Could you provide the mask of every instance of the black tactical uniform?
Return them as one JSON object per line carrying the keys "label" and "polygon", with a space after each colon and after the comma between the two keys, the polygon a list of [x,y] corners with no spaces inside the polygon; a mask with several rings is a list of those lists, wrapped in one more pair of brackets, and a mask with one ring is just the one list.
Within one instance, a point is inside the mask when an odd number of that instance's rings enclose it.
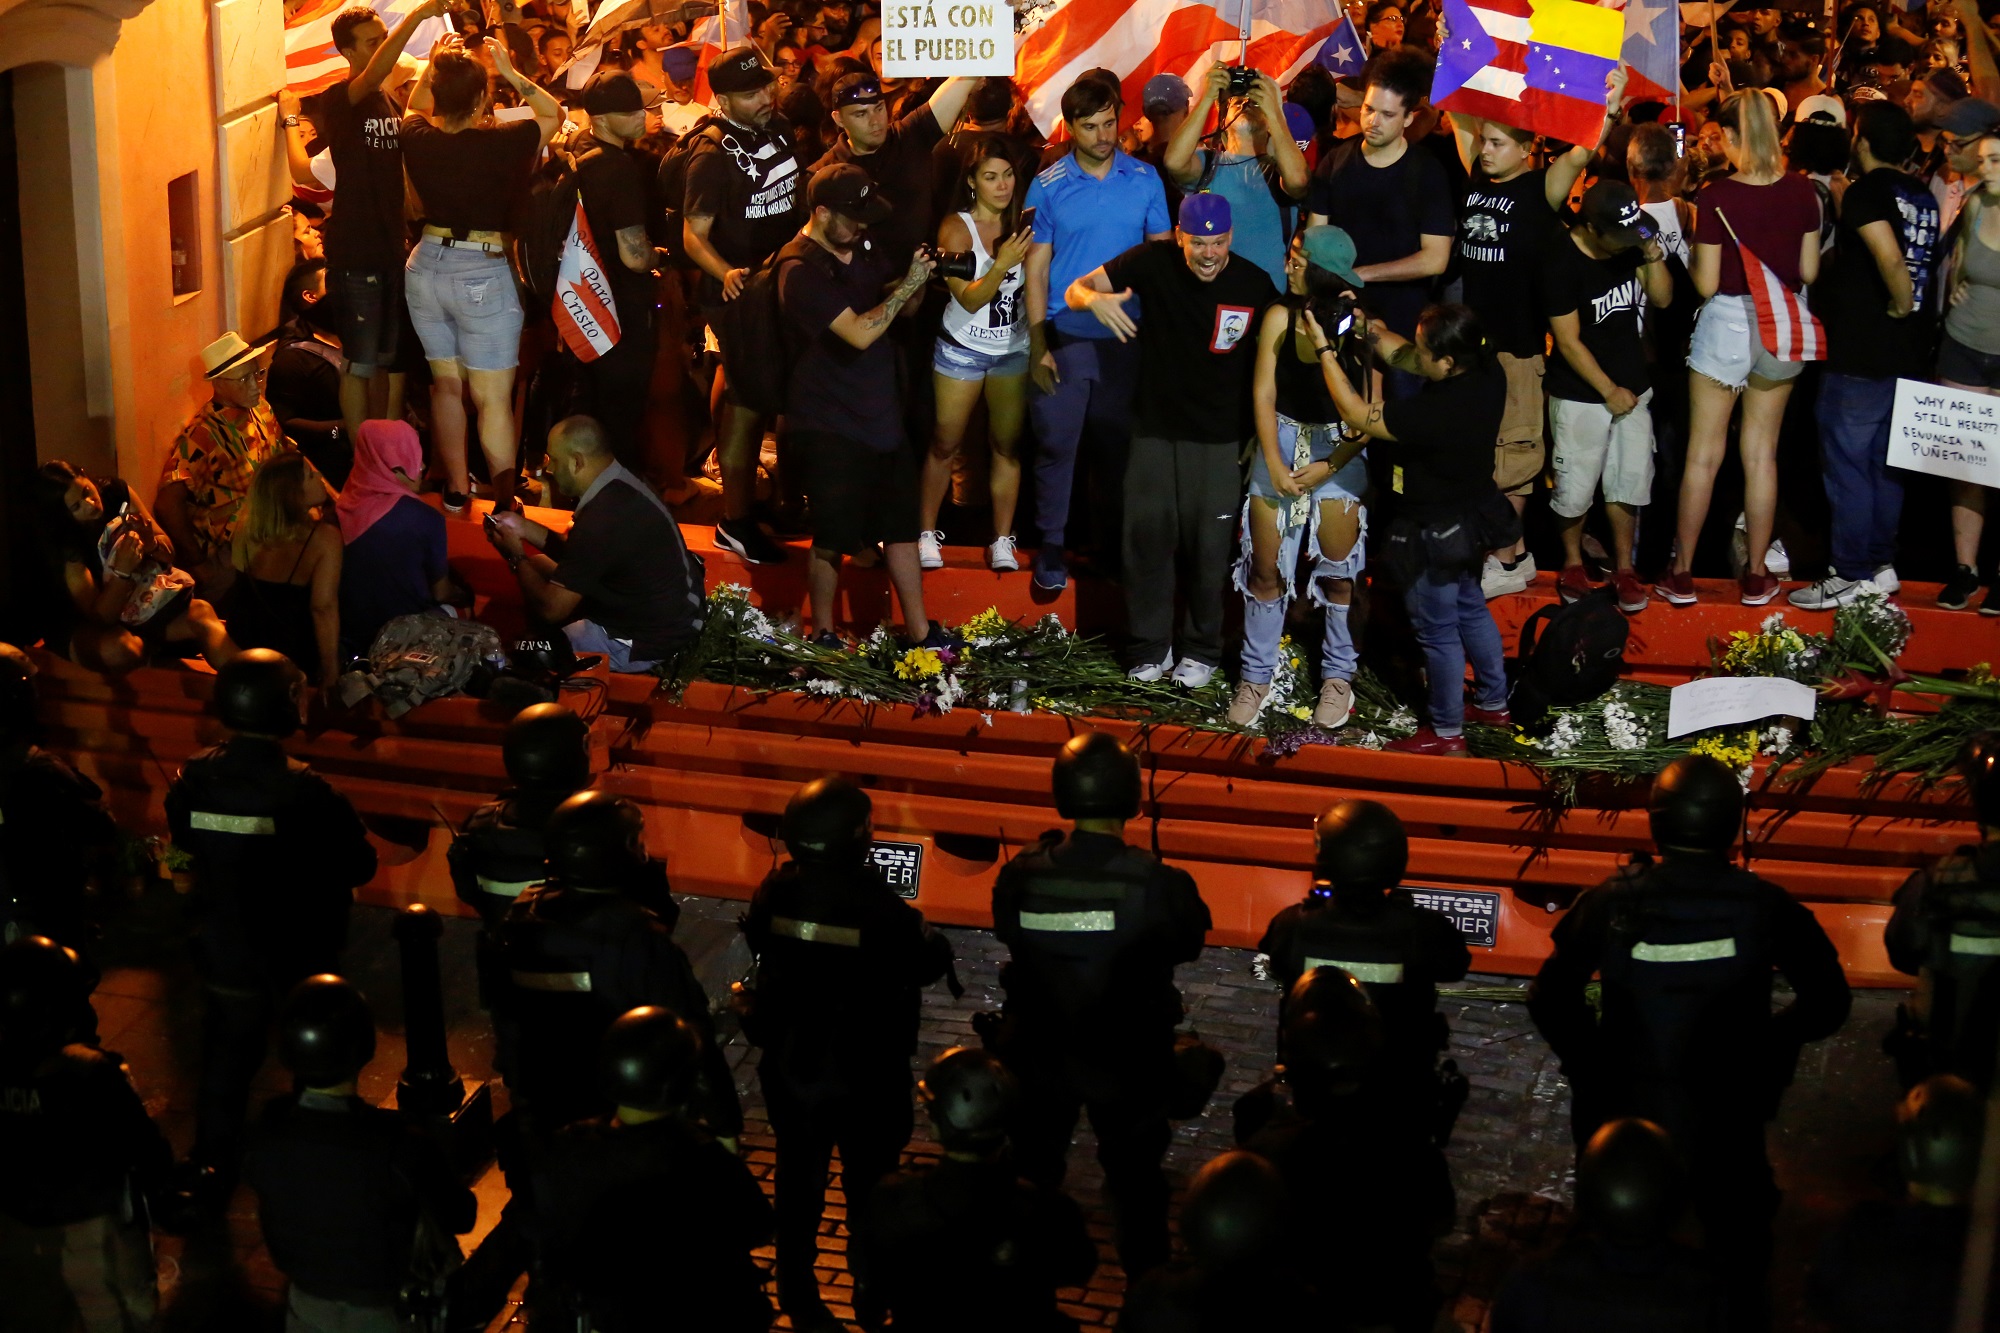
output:
{"label": "black tactical uniform", "polygon": [[[876,1183],[893,1170],[913,1130],[910,1059],[916,1048],[922,989],[945,975],[953,962],[949,945],[866,864],[871,808],[866,794],[840,779],[822,779],[802,787],[787,806],[783,831],[792,858],[760,884],[741,926],[757,967],[753,1006],[745,1021],[745,1033],[761,1050],[758,1074],[776,1143],[777,1248],[781,1307],[797,1319],[818,1320],[815,1264],[830,1154],[838,1146],[847,1207],[859,1211]],[[850,1247],[849,1264],[859,1286],[866,1278],[866,1256]],[[865,1312],[873,1296],[856,1294]]]}
{"label": "black tactical uniform", "polygon": [[336,970],[345,941],[353,891],[373,877],[378,860],[352,805],[306,764],[287,758],[281,740],[297,730],[303,675],[281,655],[261,648],[241,653],[219,672],[214,699],[221,721],[237,735],[190,757],[164,799],[173,843],[193,857],[196,955],[208,994],[194,1160],[221,1171],[225,1184],[240,1148],[249,1088],[266,1054],[268,1012],[303,977]]}
{"label": "black tactical uniform", "polygon": [[[1734,773],[1715,760],[1690,756],[1667,766],[1653,788],[1651,827],[1665,860],[1618,876],[1581,896],[1553,931],[1553,949],[1531,992],[1529,1011],[1559,1057],[1573,1088],[1573,1135],[1581,1145],[1608,1119],[1637,1115],[1663,1126],[1687,1161],[1710,1256],[1730,1270],[1733,1317],[1748,1328],[1758,1325],[1778,1195],[1766,1152],[1763,1124],[1774,1115],[1803,1045],[1836,1032],[1849,1012],[1850,992],[1837,953],[1811,912],[1777,886],[1731,864],[1727,857],[1742,823],[1743,795]],[[1796,1001],[1775,1015],[1770,1009],[1775,975],[1791,983]],[[1593,974],[1602,981],[1596,1010],[1584,993]]]}
{"label": "black tactical uniform", "polygon": [[150,1327],[158,1303],[145,1200],[162,1190],[172,1151],[148,1115],[117,1055],[77,1041],[77,1033],[94,1028],[83,969],[72,954],[45,937],[25,936],[0,949],[0,1214],[21,1226],[55,1233],[46,1242],[62,1254],[62,1275],[87,1328]]}
{"label": "black tactical uniform", "polygon": [[[1901,1013],[1888,1043],[1906,1087],[1934,1073],[1955,1073],[1986,1090],[1992,1083],[1996,1043],[2000,1043],[2000,841],[1983,841],[1914,874],[1897,891],[1885,938],[1890,963],[1900,971],[1920,978],[1917,993]],[[1991,840],[2000,829],[2000,742],[1986,732],[1969,739],[1960,757],[1960,766],[1983,836]]]}
{"label": "black tactical uniform", "polygon": [[[1161,1164],[1170,1136],[1166,1107],[1173,1078],[1174,1030],[1183,1012],[1172,969],[1198,957],[1212,921],[1191,876],[1108,833],[1051,831],[1010,861],[997,876],[993,899],[994,933],[1011,951],[1001,979],[1007,996],[998,1050],[1022,1085],[1023,1109],[1013,1142],[1022,1174],[1050,1188],[1060,1187],[1080,1107],[1089,1112],[1107,1190],[1117,1205],[1119,1258],[1133,1277],[1168,1259],[1167,1186]],[[1055,767],[1057,809],[1068,819],[1120,823],[1139,813],[1138,762],[1106,733],[1090,733],[1069,741]]]}
{"label": "black tactical uniform", "polygon": [[1190,1261],[1151,1271],[1128,1293],[1119,1324],[1134,1333],[1232,1333],[1245,1327],[1247,1314],[1254,1310],[1254,1327],[1269,1329],[1345,1329],[1350,1326],[1329,1310],[1332,1303],[1315,1299],[1285,1233],[1284,1183],[1273,1166],[1256,1154],[1240,1151],[1223,1154],[1203,1166],[1191,1183],[1179,1225]]}
{"label": "black tactical uniform", "polygon": [[364,1068],[374,1053],[373,1018],[361,994],[338,976],[321,975],[301,983],[287,999],[280,1020],[280,1057],[304,1089],[268,1102],[245,1154],[243,1176],[258,1196],[258,1216],[271,1261],[288,1277],[292,1327],[378,1326],[393,1316],[401,1291],[414,1280],[435,1279],[458,1252],[450,1237],[470,1230],[476,1218],[476,1199],[456,1178],[442,1148],[408,1117],[372,1106],[357,1096],[337,1091]]}

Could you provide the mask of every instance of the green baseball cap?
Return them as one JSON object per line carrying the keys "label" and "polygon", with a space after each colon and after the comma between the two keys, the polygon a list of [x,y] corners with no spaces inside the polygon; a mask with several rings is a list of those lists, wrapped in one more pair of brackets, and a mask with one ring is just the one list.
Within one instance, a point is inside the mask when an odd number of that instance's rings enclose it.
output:
{"label": "green baseball cap", "polygon": [[1310,263],[1331,273],[1357,289],[1366,285],[1354,272],[1356,253],[1354,242],[1344,229],[1330,224],[1306,228],[1302,237],[1304,254]]}

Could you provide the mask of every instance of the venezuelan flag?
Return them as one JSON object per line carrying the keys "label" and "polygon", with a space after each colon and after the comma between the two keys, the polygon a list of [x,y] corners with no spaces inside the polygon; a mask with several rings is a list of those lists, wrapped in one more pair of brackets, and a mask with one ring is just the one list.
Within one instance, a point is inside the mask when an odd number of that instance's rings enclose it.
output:
{"label": "venezuelan flag", "polygon": [[1619,11],[1573,0],[1533,0],[1528,32],[1525,84],[1519,97],[1530,125],[1539,132],[1571,142],[1594,146],[1604,113],[1606,79],[1619,63],[1625,18]]}

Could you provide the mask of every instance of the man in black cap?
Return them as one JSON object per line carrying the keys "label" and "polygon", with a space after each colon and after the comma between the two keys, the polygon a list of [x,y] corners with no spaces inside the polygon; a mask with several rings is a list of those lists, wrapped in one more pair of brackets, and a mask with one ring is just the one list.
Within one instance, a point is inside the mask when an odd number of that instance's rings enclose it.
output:
{"label": "man in black cap", "polygon": [[643,425],[657,348],[655,270],[659,261],[647,227],[654,213],[650,192],[655,167],[651,158],[633,146],[646,132],[646,98],[637,81],[626,71],[611,69],[596,73],[583,90],[582,107],[589,116],[592,142],[575,160],[579,195],[616,306],[618,338],[612,349],[581,365],[592,395],[588,412],[601,423],[620,462],[636,471],[643,471]]}
{"label": "man in black cap", "polygon": [[800,346],[790,383],[786,428],[792,455],[802,463],[814,528],[808,586],[810,625],[822,640],[836,643],[835,608],[842,559],[881,546],[911,642],[942,645],[943,629],[930,623],[925,611],[917,545],[919,522],[915,461],[911,458],[897,391],[897,365],[888,330],[919,296],[935,265],[922,251],[893,264],[873,243],[871,228],[894,214],[896,207],[864,170],[849,163],[815,170],[810,186],[811,216],[801,234],[778,252],[775,262],[782,316]]}
{"label": "man in black cap", "polygon": [[[693,141],[685,163],[685,198],[662,201],[682,218],[682,244],[687,257],[701,272],[696,298],[726,356],[734,357],[714,311],[739,295],[750,274],[774,255],[798,230],[803,203],[802,172],[791,125],[775,111],[774,75],[754,46],[744,45],[721,54],[707,71],[718,114],[691,130]],[[786,555],[751,518],[762,419],[757,412],[733,400],[726,384],[715,434],[724,491],[724,516],[715,529],[715,543],[752,564],[780,563]],[[745,355],[779,354],[781,349],[745,349]]]}
{"label": "man in black cap", "polygon": [[831,110],[841,135],[813,169],[846,163],[857,165],[895,203],[895,211],[874,234],[890,265],[900,268],[917,246],[931,240],[936,230],[931,208],[931,153],[955,125],[978,79],[964,76],[946,79],[926,102],[898,120],[891,120],[880,79],[873,73],[851,73],[836,80],[831,90]]}

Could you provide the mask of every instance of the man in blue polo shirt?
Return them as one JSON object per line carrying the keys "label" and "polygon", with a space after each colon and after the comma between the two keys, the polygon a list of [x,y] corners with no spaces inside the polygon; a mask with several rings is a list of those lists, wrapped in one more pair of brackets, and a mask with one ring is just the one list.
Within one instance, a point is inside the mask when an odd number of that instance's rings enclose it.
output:
{"label": "man in blue polo shirt", "polygon": [[[1086,428],[1094,425],[1122,456],[1104,460],[1105,495],[1116,505],[1137,371],[1138,344],[1120,341],[1091,314],[1061,306],[1070,284],[1145,240],[1168,240],[1172,229],[1159,176],[1153,167],[1118,150],[1120,100],[1115,84],[1086,77],[1073,84],[1062,97],[1062,113],[1073,150],[1041,172],[1029,186],[1025,205],[1035,211],[1034,242],[1026,261],[1031,376],[1037,391],[1029,401],[1039,447],[1035,464],[1036,516],[1041,543],[1032,568],[1036,587],[1057,592],[1066,586],[1065,531],[1079,446]],[[1114,547],[1122,525],[1117,513],[1103,514]],[[1138,316],[1137,301],[1126,307],[1127,315]]]}

